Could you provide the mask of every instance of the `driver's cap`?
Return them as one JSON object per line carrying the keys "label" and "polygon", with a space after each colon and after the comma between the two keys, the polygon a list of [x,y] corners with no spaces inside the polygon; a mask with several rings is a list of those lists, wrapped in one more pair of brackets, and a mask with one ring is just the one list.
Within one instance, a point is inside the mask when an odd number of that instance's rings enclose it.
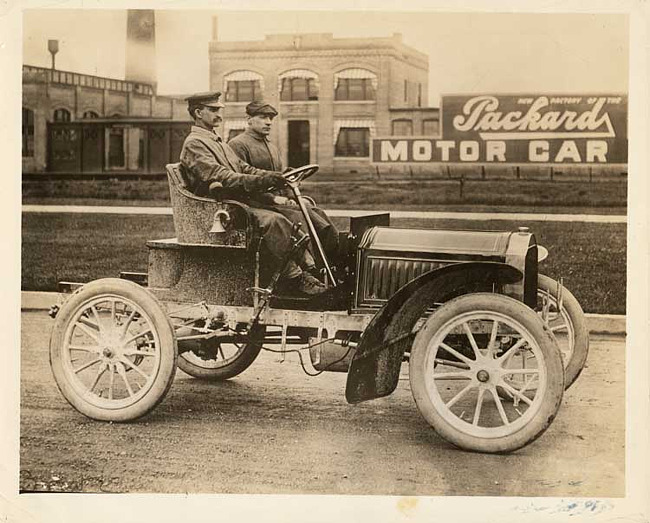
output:
{"label": "driver's cap", "polygon": [[189,107],[205,106],[219,108],[224,108],[225,106],[219,99],[221,95],[221,92],[205,92],[201,93],[196,93],[184,99],[188,102]]}

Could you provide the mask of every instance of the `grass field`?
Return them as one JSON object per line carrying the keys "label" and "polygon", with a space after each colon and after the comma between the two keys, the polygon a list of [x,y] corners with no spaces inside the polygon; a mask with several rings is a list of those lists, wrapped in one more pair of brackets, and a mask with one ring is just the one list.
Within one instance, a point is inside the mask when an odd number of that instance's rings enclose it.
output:
{"label": "grass field", "polygon": [[[21,284],[23,290],[56,290],[57,282],[63,280],[84,282],[98,278],[118,276],[120,271],[147,271],[147,240],[174,236],[172,216],[76,214],[50,214],[24,213],[22,219],[22,265]],[[541,222],[518,223],[502,221],[478,222],[451,220],[393,220],[392,226],[450,229],[512,230],[521,225],[527,225],[535,232],[539,243],[549,249],[550,256],[540,267],[540,271],[554,278],[563,277],[565,285],[574,293],[587,312],[617,314],[625,314],[626,278],[626,224],[604,224]],[[336,224],[344,230],[347,225],[347,219],[338,219]]]}
{"label": "grass field", "polygon": [[[325,208],[389,208],[395,210],[417,209],[422,210],[458,210],[462,209],[483,210],[503,207],[511,212],[530,212],[533,207],[544,212],[591,212],[625,214],[627,198],[627,184],[625,180],[608,180],[591,183],[587,181],[509,180],[467,180],[462,183],[458,180],[431,180],[351,181],[343,179],[339,181],[303,183],[303,192],[313,197]],[[107,180],[46,181],[23,182],[23,203],[27,204],[140,205],[169,205],[169,192],[166,180],[123,181]]]}

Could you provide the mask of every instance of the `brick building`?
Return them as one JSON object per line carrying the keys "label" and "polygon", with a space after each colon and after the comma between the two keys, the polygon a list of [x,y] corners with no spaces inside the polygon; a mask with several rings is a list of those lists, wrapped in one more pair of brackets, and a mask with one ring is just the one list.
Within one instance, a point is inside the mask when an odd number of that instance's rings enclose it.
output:
{"label": "brick building", "polygon": [[223,91],[226,104],[223,134],[229,139],[245,128],[245,105],[253,99],[264,99],[279,110],[271,138],[281,149],[286,165],[296,166],[317,162],[323,170],[339,173],[362,172],[369,169],[369,140],[374,135],[430,135],[438,132],[439,110],[428,106],[428,56],[404,44],[399,33],[387,38],[335,38],[330,34],[269,35],[263,41],[219,42],[215,20],[209,51],[211,89]]}
{"label": "brick building", "polygon": [[[155,85],[23,65],[22,144],[22,160],[23,172],[59,171],[67,171],[72,159],[68,157],[77,150],[84,151],[82,128],[93,128],[105,135],[105,143],[99,144],[104,161],[89,170],[93,172],[111,170],[141,170],[137,166],[144,166],[143,160],[137,157],[143,152],[140,143],[134,145],[144,133],[144,123],[169,120],[189,121],[184,100],[155,95]],[[72,171],[82,171],[82,158],[78,158],[78,166]],[[77,130],[77,132],[63,132],[67,130]]]}

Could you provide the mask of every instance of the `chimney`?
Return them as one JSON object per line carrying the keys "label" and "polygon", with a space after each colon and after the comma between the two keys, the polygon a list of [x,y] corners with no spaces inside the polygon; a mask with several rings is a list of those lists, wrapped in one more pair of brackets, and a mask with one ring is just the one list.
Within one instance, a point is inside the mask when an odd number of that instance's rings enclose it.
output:
{"label": "chimney", "polygon": [[155,87],[157,82],[156,77],[155,27],[155,15],[154,10],[129,9],[127,13],[126,69],[124,78],[128,81],[151,84]]}

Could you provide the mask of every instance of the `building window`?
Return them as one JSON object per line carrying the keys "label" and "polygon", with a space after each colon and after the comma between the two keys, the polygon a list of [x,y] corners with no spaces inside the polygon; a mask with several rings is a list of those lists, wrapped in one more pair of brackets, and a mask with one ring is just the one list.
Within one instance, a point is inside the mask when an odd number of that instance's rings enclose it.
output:
{"label": "building window", "polygon": [[376,99],[377,78],[375,74],[370,71],[362,69],[346,69],[335,74],[335,101],[371,101]]}
{"label": "building window", "polygon": [[375,91],[370,81],[366,79],[340,79],[337,87],[335,91],[335,100],[340,101],[356,101],[375,100]]}
{"label": "building window", "polygon": [[432,119],[422,120],[422,136],[437,136],[439,133],[439,121]]}
{"label": "building window", "polygon": [[34,111],[22,107],[22,157],[34,157]]}
{"label": "building window", "polygon": [[63,108],[60,108],[55,110],[53,116],[54,122],[70,122],[71,120],[71,114],[68,110]]}
{"label": "building window", "polygon": [[252,71],[236,71],[225,76],[224,78],[226,97],[226,101],[233,102],[249,102],[263,97],[263,87],[262,76]]}
{"label": "building window", "polygon": [[281,84],[280,97],[281,101],[313,101],[318,100],[318,87],[315,78],[299,78],[295,77],[291,78],[281,78]]}
{"label": "building window", "polygon": [[370,130],[367,128],[341,128],[339,131],[335,149],[335,156],[340,157],[369,157],[369,148]]}
{"label": "building window", "polygon": [[125,129],[122,127],[111,127],[107,129],[108,138],[107,143],[107,167],[110,169],[122,169],[126,167],[126,159],[125,155],[126,151],[125,136]]}
{"label": "building window", "polygon": [[83,114],[83,118],[86,119],[91,119],[98,118],[99,116],[97,112],[93,111],[85,111]]}
{"label": "building window", "polygon": [[405,119],[401,119],[392,121],[392,136],[411,136],[413,133],[413,125],[411,120]]}
{"label": "building window", "polygon": [[244,80],[240,81],[229,81],[227,84],[226,101],[233,102],[249,102],[254,100],[261,95],[260,83],[256,80]]}

